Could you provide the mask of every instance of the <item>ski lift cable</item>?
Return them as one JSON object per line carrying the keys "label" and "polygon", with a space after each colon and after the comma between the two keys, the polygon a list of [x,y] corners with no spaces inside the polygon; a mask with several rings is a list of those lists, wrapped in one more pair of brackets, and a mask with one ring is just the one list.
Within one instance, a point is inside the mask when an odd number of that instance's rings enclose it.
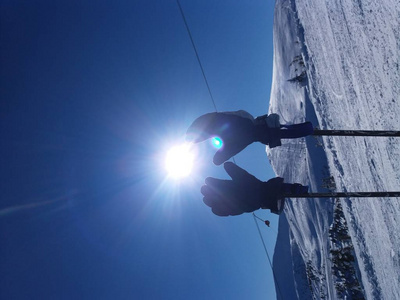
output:
{"label": "ski lift cable", "polygon": [[279,294],[281,299],[283,299],[283,296],[280,288],[279,283],[276,277],[273,267],[268,251],[266,247],[265,242],[258,224],[256,218],[260,219],[253,213],[253,218],[255,223],[261,240],[267,257],[268,259],[269,264],[271,268],[275,284],[276,284]]}
{"label": "ski lift cable", "polygon": [[253,215],[253,216],[259,220],[263,222],[265,221],[256,215],[255,214],[254,212]]}
{"label": "ski lift cable", "polygon": [[[179,8],[180,12],[186,28],[192,45],[194,51],[200,68],[206,85],[213,105],[216,113],[217,112],[218,112],[217,106],[212,93],[203,67],[195,44],[194,41],[190,28],[188,24],[182,7],[179,0],[177,0],[177,4]],[[233,155],[232,160],[236,165],[236,161],[234,156]]]}
{"label": "ski lift cable", "polygon": [[181,13],[184,23],[191,41],[191,43],[195,53],[204,79],[211,98],[215,111],[218,112],[217,107],[212,94],[207,78],[200,59],[199,55],[192,36],[191,32],[185,17],[184,12],[179,1],[180,0],[177,0],[177,3]]}
{"label": "ski lift cable", "polygon": [[[265,220],[259,217],[253,212],[253,216],[263,223],[269,227],[269,230],[272,230],[276,235],[276,237],[278,237],[278,233],[272,224],[270,224],[268,220]],[[267,223],[268,221],[268,225]]]}

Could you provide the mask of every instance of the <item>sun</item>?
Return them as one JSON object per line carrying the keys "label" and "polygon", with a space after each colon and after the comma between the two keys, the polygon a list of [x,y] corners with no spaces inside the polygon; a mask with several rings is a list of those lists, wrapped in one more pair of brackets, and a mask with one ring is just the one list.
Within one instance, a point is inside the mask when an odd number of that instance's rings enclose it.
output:
{"label": "sun", "polygon": [[190,175],[193,167],[194,155],[190,144],[186,143],[185,144],[179,145],[173,147],[168,151],[166,156],[165,167],[169,175],[174,178],[177,179],[186,177]]}

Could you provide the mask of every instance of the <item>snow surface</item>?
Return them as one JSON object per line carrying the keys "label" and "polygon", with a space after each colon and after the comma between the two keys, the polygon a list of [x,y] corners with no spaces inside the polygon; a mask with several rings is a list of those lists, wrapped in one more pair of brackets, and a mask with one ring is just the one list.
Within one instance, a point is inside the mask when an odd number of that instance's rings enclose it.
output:
{"label": "snow surface", "polygon": [[[399,0],[276,0],[274,21],[274,71],[269,112],[281,115],[281,123],[297,123],[306,120],[323,129],[400,130],[400,4]],[[324,180],[332,176],[337,186],[336,191],[400,191],[400,138],[328,137],[330,138],[308,138],[295,140],[283,140],[283,146],[266,150],[276,173],[288,182],[297,182],[309,185],[311,191],[328,191],[322,187]],[[332,225],[336,199],[292,199],[286,201],[286,208],[279,221],[279,233],[274,256],[274,267],[278,299],[324,299],[352,298],[350,292],[340,294],[337,288],[339,279],[334,274],[332,247],[329,231]],[[400,198],[372,198],[356,199],[340,199],[357,260],[352,265],[360,283],[360,287],[366,299],[400,299],[400,234],[398,228],[400,221]]]}

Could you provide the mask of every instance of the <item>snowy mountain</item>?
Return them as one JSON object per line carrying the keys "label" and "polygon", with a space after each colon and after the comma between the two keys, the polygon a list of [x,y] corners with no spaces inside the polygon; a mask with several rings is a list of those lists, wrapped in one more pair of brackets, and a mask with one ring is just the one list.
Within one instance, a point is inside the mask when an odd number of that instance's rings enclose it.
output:
{"label": "snowy mountain", "polygon": [[[307,120],[322,129],[400,130],[400,7],[399,0],[368,1],[364,0],[276,0],[274,30],[274,70],[269,113],[278,113],[281,117],[281,123],[295,123]],[[400,299],[400,198],[352,198],[348,199],[291,199],[286,201],[286,208],[279,221],[279,233],[274,258],[277,299]],[[400,191],[400,138],[331,137],[319,138],[309,137],[301,140],[283,140],[283,146],[266,150],[276,173],[287,181],[308,184],[313,192],[333,189],[337,191]]]}

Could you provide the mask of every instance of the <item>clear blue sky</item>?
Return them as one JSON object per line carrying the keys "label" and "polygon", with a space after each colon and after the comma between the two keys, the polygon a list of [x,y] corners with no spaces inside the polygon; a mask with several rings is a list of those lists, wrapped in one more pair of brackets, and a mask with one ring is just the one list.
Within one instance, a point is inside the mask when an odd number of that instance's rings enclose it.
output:
{"label": "clear blue sky", "polygon": [[[0,94],[0,186],[2,193],[0,204],[0,263],[2,275],[0,282],[0,299],[272,299],[275,294],[271,271],[251,214],[224,218],[215,216],[202,202],[200,187],[206,176],[226,177],[221,167],[212,166],[212,150],[206,142],[200,148],[196,171],[192,178],[178,183],[167,180],[161,164],[166,146],[182,140],[186,129],[195,118],[214,109],[175,0],[107,1],[35,1],[1,0],[0,5]],[[181,0],[182,5],[219,111],[244,109],[257,116],[267,112],[272,74],[272,30],[274,1],[227,1]],[[263,145],[254,144],[236,157],[237,164],[264,181],[273,176]],[[277,220],[264,210],[259,215],[272,221],[272,228],[261,227],[271,256],[275,244]]]}

